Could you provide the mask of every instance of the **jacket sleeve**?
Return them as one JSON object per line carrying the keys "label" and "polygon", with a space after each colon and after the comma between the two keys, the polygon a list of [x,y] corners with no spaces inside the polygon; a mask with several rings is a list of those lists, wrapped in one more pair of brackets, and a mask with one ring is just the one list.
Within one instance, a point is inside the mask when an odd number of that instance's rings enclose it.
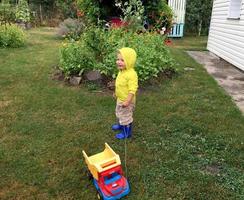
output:
{"label": "jacket sleeve", "polygon": [[138,77],[136,72],[134,70],[134,72],[129,74],[128,79],[128,83],[129,93],[136,95],[134,94],[137,92],[138,86]]}

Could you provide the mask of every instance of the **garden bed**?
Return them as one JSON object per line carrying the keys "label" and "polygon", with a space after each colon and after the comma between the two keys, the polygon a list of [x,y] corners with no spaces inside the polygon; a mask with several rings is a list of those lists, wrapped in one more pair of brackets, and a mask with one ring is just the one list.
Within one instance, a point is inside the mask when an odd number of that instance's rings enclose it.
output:
{"label": "garden bed", "polygon": [[129,47],[134,48],[137,53],[137,61],[135,70],[136,70],[139,78],[139,82],[145,82],[157,77],[161,73],[165,73],[171,71],[176,73],[177,68],[173,61],[167,48],[164,43],[165,37],[155,33],[149,33],[139,34],[126,31],[123,29],[114,29],[107,31],[101,28],[95,27],[91,27],[83,33],[80,40],[76,41],[65,41],[60,51],[61,55],[60,64],[60,68],[67,76],[80,75],[80,76],[84,73],[92,70],[96,70],[109,79],[114,79],[118,72],[117,68],[115,63],[118,49],[126,46]]}

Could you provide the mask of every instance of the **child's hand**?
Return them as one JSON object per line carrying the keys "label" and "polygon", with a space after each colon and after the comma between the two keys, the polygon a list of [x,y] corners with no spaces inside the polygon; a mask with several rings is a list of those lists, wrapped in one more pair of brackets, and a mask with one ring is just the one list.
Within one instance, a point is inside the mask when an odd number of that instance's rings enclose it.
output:
{"label": "child's hand", "polygon": [[116,99],[117,98],[115,93],[113,93],[113,98]]}
{"label": "child's hand", "polygon": [[129,106],[130,102],[126,101],[124,103],[123,101],[122,107],[124,107],[124,108]]}
{"label": "child's hand", "polygon": [[126,101],[123,102],[122,107],[128,107],[132,101],[134,94],[130,93],[129,93],[127,98]]}

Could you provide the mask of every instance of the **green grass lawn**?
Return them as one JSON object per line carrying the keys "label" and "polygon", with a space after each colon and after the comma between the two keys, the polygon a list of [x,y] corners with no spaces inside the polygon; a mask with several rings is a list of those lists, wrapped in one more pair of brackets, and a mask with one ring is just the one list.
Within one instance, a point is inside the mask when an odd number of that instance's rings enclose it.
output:
{"label": "green grass lawn", "polygon": [[[56,38],[51,28],[34,29],[29,32],[29,42],[27,46],[19,49],[0,49],[0,199],[24,199],[74,199],[91,200],[96,199],[96,190],[86,176],[86,167],[82,154],[83,149],[90,155],[102,151],[106,141],[119,155],[124,166],[124,141],[119,141],[114,138],[114,134],[110,129],[111,124],[115,121],[114,110],[115,103],[109,92],[92,92],[86,87],[71,87],[51,79],[54,68],[58,63],[58,49],[62,41]],[[176,41],[170,49],[181,72],[171,80],[163,80],[159,85],[141,92],[137,99],[137,107],[135,112],[134,135],[127,143],[127,162],[128,176],[132,191],[126,199],[136,200],[149,199],[244,199],[244,117],[230,98],[207,73],[204,69],[187,55],[183,50],[192,48],[192,44],[203,50],[206,39],[200,44],[193,38]],[[195,71],[183,71],[183,67],[193,67]]]}
{"label": "green grass lawn", "polygon": [[175,49],[176,48],[184,50],[206,50],[207,42],[207,36],[199,36],[195,37],[191,36],[187,36],[182,38],[176,39],[178,38],[172,39],[172,45]]}

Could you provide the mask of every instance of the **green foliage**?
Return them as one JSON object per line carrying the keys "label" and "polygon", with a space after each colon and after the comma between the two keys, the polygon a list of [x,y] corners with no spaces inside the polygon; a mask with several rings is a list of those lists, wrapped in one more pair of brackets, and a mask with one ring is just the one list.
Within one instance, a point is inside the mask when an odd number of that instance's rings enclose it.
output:
{"label": "green foliage", "polygon": [[92,58],[96,61],[96,65],[92,67],[98,70],[102,73],[110,77],[115,77],[116,73],[115,58],[116,60],[116,52],[120,43],[123,42],[123,37],[126,35],[118,29],[115,29],[110,31],[106,31],[103,29],[96,27],[89,27],[85,33],[81,38],[84,42],[87,50],[88,51],[94,52],[94,58]]}
{"label": "green foliage", "polygon": [[[10,0],[8,1],[4,1],[4,2],[8,2],[13,6],[11,7],[16,7],[16,15],[12,21],[11,22],[15,21],[15,19],[19,22],[25,22],[23,23],[30,22],[30,21],[35,24],[42,24],[49,23],[49,25],[56,26],[60,20],[61,19],[72,18],[76,18],[77,16],[77,11],[76,0],[64,0],[66,1],[60,0]],[[2,3],[3,4],[3,0]]]}
{"label": "green foliage", "polygon": [[166,28],[166,30],[170,30],[171,26],[172,26],[173,16],[173,12],[171,8],[170,8],[165,0],[155,0],[151,1],[145,1],[145,8],[147,19],[150,25],[154,29],[160,29],[162,26]]}
{"label": "green foliage", "polygon": [[22,29],[17,26],[12,24],[13,25],[1,25],[0,28],[0,47],[20,47],[24,45],[26,40],[26,35]]}
{"label": "green foliage", "polygon": [[77,13],[77,9],[76,2],[75,0],[65,0],[67,1],[61,0],[56,0],[55,3],[55,4],[60,10],[65,18],[69,18],[68,17],[72,18],[76,18]]}
{"label": "green foliage", "polygon": [[15,18],[15,10],[11,4],[7,3],[0,3],[0,23],[1,25],[10,24],[12,22],[14,22]]}
{"label": "green foliage", "polygon": [[162,72],[167,69],[173,69],[173,61],[167,49],[164,44],[164,38],[157,34],[152,34],[148,33],[142,34],[135,34],[131,32],[122,32],[119,30],[112,30],[107,36],[107,46],[109,49],[105,55],[104,53],[103,61],[97,66],[99,66],[98,70],[105,74],[115,78],[117,74],[117,68],[115,64],[117,50],[125,46],[128,46],[135,49],[138,55],[137,60],[136,69],[140,81],[143,82],[158,76],[160,72]]}
{"label": "green foliage", "polygon": [[77,5],[79,9],[80,9],[82,13],[83,12],[87,20],[93,23],[96,23],[100,17],[101,15],[101,8],[99,6],[99,1],[95,0],[77,0]]}
{"label": "green foliage", "polygon": [[[140,29],[145,18],[147,18],[152,29],[158,29],[164,26],[169,30],[172,24],[173,12],[167,4],[165,0],[161,0],[145,1],[135,0],[129,0],[125,1],[121,0],[115,0],[110,3],[110,7],[114,7],[113,10],[116,10],[117,14],[123,19],[128,22],[128,26],[132,29],[136,30]],[[77,0],[78,8],[84,13],[85,17],[91,21],[91,22],[96,23],[99,19],[103,19],[107,17],[111,16],[111,9],[107,8],[101,1],[95,0]]]}
{"label": "green foliage", "polygon": [[60,60],[60,68],[67,76],[70,75],[79,74],[81,75],[84,71],[92,68],[93,66],[93,57],[94,57],[90,52],[86,51],[86,50],[83,43],[78,41],[70,41],[72,42],[65,41],[62,46],[60,50],[61,59]]}
{"label": "green foliage", "polygon": [[134,31],[141,30],[144,19],[144,7],[141,0],[129,0],[124,2],[124,4],[122,0],[117,0],[115,4],[115,6],[122,10],[123,17],[122,15],[123,20],[127,22],[128,23],[127,28]]}
{"label": "green foliage", "polygon": [[[138,72],[139,80],[142,82],[146,81],[153,77],[157,77],[159,73],[167,69],[171,69],[174,70],[173,66],[173,62],[167,49],[164,45],[164,38],[157,34],[150,34],[148,33],[139,35],[135,33],[131,32],[126,32],[121,29],[115,29],[110,31],[106,31],[103,29],[93,27],[89,29],[82,35],[80,43],[70,43],[63,47],[63,49],[61,52],[61,64],[63,66],[64,72],[70,74],[69,70],[71,69],[72,72],[80,72],[80,68],[84,69],[88,68],[90,69],[92,68],[97,70],[111,78],[115,78],[118,72],[115,62],[116,60],[116,54],[117,50],[125,46],[131,47],[135,49],[138,55],[136,70]],[[84,52],[89,52],[89,60],[87,55],[84,55]],[[66,52],[65,54],[62,52]]]}
{"label": "green foliage", "polygon": [[120,3],[121,4],[122,4],[121,8],[123,12],[124,18],[127,22],[128,21],[133,17],[134,17],[138,18],[142,20],[143,18],[144,11],[144,7],[141,1],[139,0],[130,0],[126,1],[123,5],[121,0]]}
{"label": "green foliage", "polygon": [[186,31],[188,34],[203,35],[208,35],[209,27],[210,23],[211,15],[213,0],[203,0],[201,1],[197,0],[193,0],[191,1],[187,1],[186,8],[186,23],[185,21],[186,27]]}
{"label": "green foliage", "polygon": [[136,50],[138,54],[138,58],[137,67],[138,75],[141,81],[145,81],[148,80],[153,77],[157,77],[159,73],[163,72],[168,69],[172,69],[172,71],[176,70],[175,66],[173,66],[173,60],[168,50],[164,44],[164,38],[158,34],[152,34],[146,33],[145,35],[141,34],[139,35],[135,35],[137,34],[132,35],[133,40],[130,40],[130,36],[129,36],[127,45],[125,46],[130,46]]}
{"label": "green foliage", "polygon": [[[116,30],[107,31],[101,28],[94,26],[90,26],[92,27],[88,27],[86,31],[83,35],[81,39],[83,42],[84,40],[85,46],[86,46],[88,51],[90,51],[94,52],[95,58],[96,61],[102,62],[104,58],[105,55],[109,53],[107,52],[113,51],[113,49],[116,45],[117,47],[117,42],[119,41],[118,34],[114,34],[114,36],[113,40],[111,40],[110,35],[114,33],[118,33],[118,31]],[[121,36],[120,34],[119,37]]]}
{"label": "green foliage", "polygon": [[[125,46],[129,46],[135,49],[138,53],[138,64],[137,69],[140,81],[145,81],[156,76],[167,68],[172,68],[172,60],[170,57],[169,53],[164,45],[164,37],[156,34],[134,34],[134,32],[138,31],[138,27],[142,27],[142,22],[144,19],[144,7],[141,1],[136,0],[122,1],[118,0],[114,2],[115,6],[121,10],[124,19],[128,24],[126,30],[118,29],[106,31],[95,26],[88,27],[81,38],[80,45],[72,42],[61,50],[61,65],[63,70],[66,74],[79,73],[83,72],[87,67],[99,70],[102,73],[110,77],[115,78],[117,71],[115,64],[117,50]],[[98,22],[102,12],[101,5],[98,1],[78,0],[78,5],[81,11],[88,20],[90,22]],[[146,7],[151,9],[158,24],[153,24],[162,27],[164,21],[171,22],[172,13],[164,1],[159,1],[155,3],[154,7]],[[89,52],[88,54],[94,56],[89,58],[83,52]],[[74,54],[78,56],[83,58],[74,58]],[[159,8],[155,7],[159,4]]]}
{"label": "green foliage", "polygon": [[16,8],[16,20],[17,22],[21,22],[25,23],[30,22],[31,16],[31,15],[28,3],[26,0],[19,0],[19,1]]}

